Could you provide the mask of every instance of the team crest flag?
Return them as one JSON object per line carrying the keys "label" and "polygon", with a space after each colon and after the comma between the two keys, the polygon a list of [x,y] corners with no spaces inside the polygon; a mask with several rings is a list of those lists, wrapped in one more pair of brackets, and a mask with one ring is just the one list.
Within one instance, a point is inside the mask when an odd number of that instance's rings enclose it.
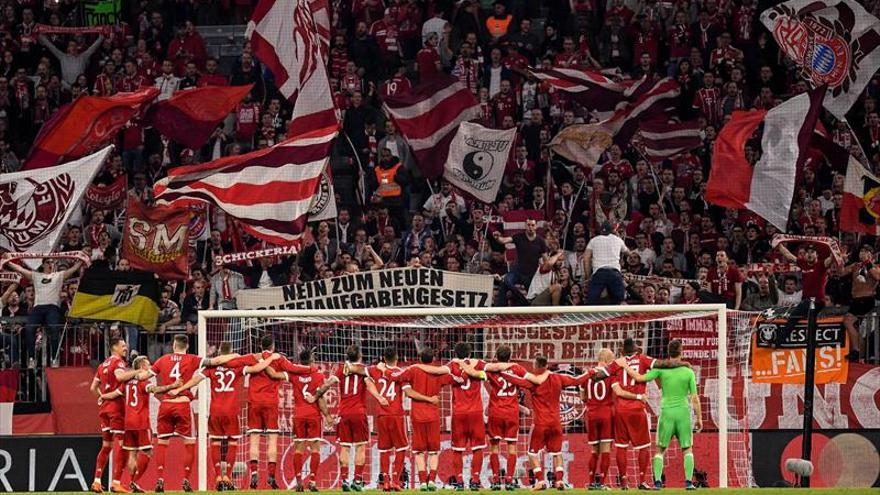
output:
{"label": "team crest flag", "polygon": [[309,221],[320,221],[337,218],[338,214],[337,210],[335,192],[330,164],[328,163],[321,176],[320,182],[309,213]]}
{"label": "team crest flag", "polygon": [[494,201],[500,187],[507,162],[516,137],[516,129],[500,130],[489,129],[475,123],[464,122],[460,126],[451,144],[445,166],[444,177],[452,184],[481,201],[489,203]]}
{"label": "team crest flag", "polygon": [[152,273],[137,270],[123,271],[116,271],[103,267],[93,267],[88,269],[80,280],[78,289],[69,312],[70,317],[96,320],[121,321],[138,325],[149,331],[155,330],[158,319],[160,300],[159,280]]}
{"label": "team crest flag", "polygon": [[129,197],[123,234],[122,256],[130,262],[132,268],[150,271],[165,279],[184,279],[190,275],[187,255],[189,244],[189,225],[193,214],[191,209],[156,205],[148,208],[135,197]]}
{"label": "team crest flag", "polygon": [[766,10],[761,14],[761,21],[773,35],[783,52],[800,67],[803,75],[815,88],[826,84],[828,88],[823,105],[838,118],[844,118],[846,113],[857,99],[880,66],[880,21],[868,12],[854,0],[790,0]]}
{"label": "team crest flag", "polygon": [[0,248],[13,252],[52,252],[64,227],[79,204],[87,189],[113,148],[109,146],[98,152],[63,165],[0,175]]}
{"label": "team crest flag", "polygon": [[844,191],[840,217],[840,230],[847,232],[857,232],[872,235],[880,235],[880,179],[871,173],[854,158],[850,155],[844,186]]}

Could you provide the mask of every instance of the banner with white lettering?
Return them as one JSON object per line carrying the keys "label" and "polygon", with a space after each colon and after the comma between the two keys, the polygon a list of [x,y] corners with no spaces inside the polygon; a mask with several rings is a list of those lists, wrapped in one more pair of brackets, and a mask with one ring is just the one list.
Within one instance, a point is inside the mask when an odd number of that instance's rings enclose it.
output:
{"label": "banner with white lettering", "polygon": [[189,209],[180,207],[158,206],[147,207],[134,197],[131,197],[128,204],[123,235],[122,257],[129,260],[132,268],[152,272],[165,279],[183,279],[189,276],[189,266],[187,256],[189,236],[189,227],[193,214]]}
{"label": "banner with white lettering", "polygon": [[507,163],[516,138],[516,129],[498,130],[489,129],[475,123],[464,122],[460,126],[450,146],[448,157],[444,169],[444,176],[449,182],[483,202],[490,202],[494,201],[500,187]]}
{"label": "banner with white lettering", "polygon": [[360,309],[390,307],[400,308],[415,307],[488,307],[492,305],[493,287],[493,277],[486,275],[465,274],[426,268],[408,267],[355,273],[287,286],[260,289],[242,290],[236,294],[237,309]]}

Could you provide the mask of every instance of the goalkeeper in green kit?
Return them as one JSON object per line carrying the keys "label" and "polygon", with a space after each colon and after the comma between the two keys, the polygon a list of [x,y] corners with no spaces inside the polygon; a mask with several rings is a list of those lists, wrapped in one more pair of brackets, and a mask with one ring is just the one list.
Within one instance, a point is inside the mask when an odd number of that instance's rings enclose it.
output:
{"label": "goalkeeper in green kit", "polygon": [[[702,420],[701,407],[697,393],[695,373],[688,365],[674,368],[652,369],[643,376],[627,366],[623,358],[616,360],[633,379],[639,382],[646,382],[659,379],[661,387],[661,411],[656,434],[657,451],[653,459],[653,471],[656,489],[662,488],[662,477],[664,466],[664,452],[669,446],[673,435],[677,438],[683,454],[686,485],[686,489],[691,490],[696,489],[693,483],[694,459],[692,449],[694,431],[699,432],[702,428]],[[671,363],[681,363],[682,344],[681,340],[669,341],[668,352]],[[691,403],[696,419],[695,425],[691,422]]]}

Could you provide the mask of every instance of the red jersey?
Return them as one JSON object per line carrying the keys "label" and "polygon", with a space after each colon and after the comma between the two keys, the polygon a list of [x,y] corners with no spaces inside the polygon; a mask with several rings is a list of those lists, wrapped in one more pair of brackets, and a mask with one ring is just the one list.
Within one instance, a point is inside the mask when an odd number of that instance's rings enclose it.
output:
{"label": "red jersey", "polygon": [[[126,371],[126,364],[124,359],[115,355],[111,355],[100,365],[96,371],[95,378],[100,381],[100,392],[105,394],[121,388],[122,384],[117,379],[115,374],[116,370]],[[100,407],[100,412],[115,412],[121,414],[124,412],[124,397],[120,397],[103,401]]]}
{"label": "red jersey", "polygon": [[670,27],[667,31],[667,37],[669,45],[670,54],[670,58],[686,58],[690,55],[690,50],[693,45],[691,38],[692,33],[688,25],[677,24]]}
{"label": "red jersey", "polygon": [[412,89],[412,85],[408,78],[401,76],[396,76],[386,81],[380,86],[380,93],[382,97],[401,95],[409,93]]}
{"label": "red jersey", "polygon": [[[479,414],[483,414],[482,388],[482,384],[480,380],[476,380],[472,378],[464,372],[459,364],[454,362],[449,365],[451,372],[449,382],[452,386],[452,415],[458,415]],[[485,362],[481,360],[477,360],[474,364],[474,368],[479,371],[484,370],[486,366]]]}
{"label": "red jersey", "polygon": [[297,418],[321,419],[321,413],[319,405],[317,401],[310,403],[306,401],[305,394],[315,395],[318,388],[322,386],[325,380],[324,374],[318,371],[314,371],[308,374],[302,375],[291,376],[289,380],[293,387],[294,415]]}
{"label": "red jersey", "polygon": [[532,398],[532,414],[535,425],[554,426],[561,424],[560,411],[560,395],[563,389],[570,386],[580,386],[595,374],[591,370],[580,378],[556,373],[550,373],[547,379],[540,385],[535,385],[521,378],[506,374],[505,376],[519,385],[530,389]]}
{"label": "red jersey", "polygon": [[239,401],[241,379],[244,375],[244,365],[234,366],[223,365],[207,369],[203,369],[200,374],[209,380],[211,392],[210,415],[219,417],[230,416],[237,416],[240,410]]}
{"label": "red jersey", "polygon": [[827,273],[827,268],[822,260],[818,260],[811,265],[804,258],[799,258],[796,264],[801,269],[802,281],[802,290],[804,298],[814,297],[819,301],[824,301],[825,295],[825,287],[828,278]]}
{"label": "red jersey", "polygon": [[487,381],[489,388],[489,395],[488,416],[499,418],[519,418],[519,386],[506,379],[506,375],[512,375],[521,378],[526,374],[526,369],[517,364],[508,369],[503,373],[489,373],[487,376]]}
{"label": "red jersey", "polygon": [[[612,385],[616,384],[624,390],[634,394],[646,394],[647,383],[639,383],[630,377],[625,370],[613,363],[606,370],[609,374],[612,380]],[[626,357],[627,365],[640,374],[645,374],[653,367],[656,360],[643,354],[636,354]],[[617,409],[640,410],[644,410],[644,402],[633,399],[626,399],[618,397],[616,404]]]}
{"label": "red jersey", "polygon": [[236,135],[237,139],[242,140],[252,139],[256,132],[259,126],[261,113],[259,104],[253,102],[249,103],[242,103],[237,110],[236,115]]}
{"label": "red jersey", "polygon": [[[440,394],[441,387],[449,380],[445,375],[436,375],[430,374],[416,367],[410,367],[405,370],[391,375],[392,379],[397,381],[409,383],[416,392],[426,396],[436,396]],[[412,403],[411,414],[413,422],[427,422],[439,420],[440,414],[440,410],[439,406],[425,402],[413,400]]]}
{"label": "red jersey", "polygon": [[702,116],[706,119],[709,124],[715,125],[721,122],[721,90],[716,87],[708,88],[704,87],[698,90],[694,97],[693,108],[699,110]]}
{"label": "red jersey", "polygon": [[386,52],[392,53],[396,53],[399,51],[398,42],[398,27],[393,23],[386,23],[384,19],[379,20],[374,22],[370,29],[370,34],[374,36],[381,49]]}
{"label": "red jersey", "polygon": [[[152,366],[150,370],[150,374],[157,377],[157,385],[164,386],[172,383],[179,379],[184,383],[188,382],[192,378],[195,373],[201,371],[201,366],[202,358],[196,355],[183,353],[171,353],[160,357]],[[190,399],[194,399],[194,389],[190,389],[181,393],[178,397],[186,397]],[[161,400],[165,400],[174,398],[163,395]]]}
{"label": "red jersey", "polygon": [[610,378],[602,380],[590,379],[585,383],[583,387],[586,397],[586,408],[590,417],[606,417],[612,415],[614,404],[614,394],[612,390],[612,381]]}
{"label": "red jersey", "polygon": [[377,416],[403,416],[405,413],[403,407],[403,391],[407,388],[409,388],[409,384],[392,380],[391,375],[403,372],[400,368],[395,367],[387,368],[385,372],[381,371],[376,367],[369,367],[368,370],[370,377],[376,384],[379,394],[387,400],[389,404],[388,406],[379,405],[379,411]]}
{"label": "red jersey", "polygon": [[124,430],[144,430],[150,428],[149,393],[147,390],[150,381],[133,379],[125,383],[125,415]]}
{"label": "red jersey", "polygon": [[516,98],[512,92],[506,94],[499,92],[491,101],[493,112],[495,119],[495,127],[500,128],[504,120],[504,116],[512,116],[515,121],[516,113]]}
{"label": "red jersey", "polygon": [[437,63],[441,61],[437,50],[429,47],[425,47],[418,52],[416,60],[420,82],[424,83],[433,79],[438,74]]}
{"label": "red jersey", "polygon": [[733,301],[736,296],[736,283],[742,283],[744,280],[738,268],[734,264],[729,264],[727,270],[720,275],[716,267],[711,268],[708,274],[708,280],[711,284],[712,293],[723,296],[726,299]]}
{"label": "red jersey", "polygon": [[[277,405],[279,396],[278,392],[282,382],[281,380],[275,380],[269,377],[266,373],[262,372],[248,376],[248,402],[251,403],[265,405]],[[272,362],[271,367],[275,370],[280,372],[283,371],[294,374],[299,374],[310,373],[313,369],[309,366],[303,366],[294,364],[283,357]],[[256,365],[258,361],[253,354],[248,354],[227,363],[227,367],[246,366]],[[263,350],[262,355],[264,359],[270,357],[271,353]]]}
{"label": "red jersey", "polygon": [[359,374],[351,374],[345,377],[343,366],[339,366],[334,374],[339,380],[339,401],[338,414],[341,416],[362,416],[366,414],[365,398],[366,396],[366,385],[365,380],[368,378]]}

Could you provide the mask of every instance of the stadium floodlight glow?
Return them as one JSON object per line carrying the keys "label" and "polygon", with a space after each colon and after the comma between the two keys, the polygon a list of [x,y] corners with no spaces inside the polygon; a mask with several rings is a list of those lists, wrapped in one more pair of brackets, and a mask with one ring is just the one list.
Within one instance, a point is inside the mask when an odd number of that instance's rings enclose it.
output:
{"label": "stadium floodlight glow", "polygon": [[[635,337],[644,351],[656,357],[665,357],[665,342],[680,335],[704,333],[704,348],[689,358],[697,372],[704,418],[711,440],[695,448],[698,468],[712,473],[711,484],[720,487],[753,485],[750,441],[748,437],[747,390],[731,394],[731,379],[739,379],[739,387],[746,387],[748,370],[750,323],[749,315],[730,311],[722,304],[695,304],[691,305],[653,305],[475,308],[429,308],[342,310],[244,310],[200,311],[198,315],[198,354],[209,357],[221,341],[232,341],[235,353],[259,352],[259,337],[269,331],[275,336],[277,350],[292,357],[304,346],[317,347],[317,361],[329,369],[339,366],[344,360],[345,347],[352,342],[360,343],[367,361],[375,362],[382,348],[394,341],[404,357],[415,358],[413,349],[426,344],[438,349],[443,343],[451,347],[457,339],[466,339],[473,345],[475,356],[491,360],[497,345],[508,344],[515,348],[514,361],[530,361],[537,352],[556,349],[556,355],[548,356],[551,362],[577,368],[595,365],[598,348],[611,347],[617,352],[623,337]],[[198,416],[198,490],[208,489],[208,384],[206,380],[199,385]],[[649,390],[649,407],[659,412],[659,392],[653,384]],[[522,417],[520,437],[522,441],[532,420]],[[324,478],[324,487],[339,478],[335,473]],[[366,478],[370,481],[377,472],[367,470]],[[572,427],[583,431],[582,423],[573,423]],[[244,455],[248,449],[242,444],[238,451]],[[291,433],[283,431],[281,435],[289,440]],[[279,462],[284,450],[279,444]]]}

